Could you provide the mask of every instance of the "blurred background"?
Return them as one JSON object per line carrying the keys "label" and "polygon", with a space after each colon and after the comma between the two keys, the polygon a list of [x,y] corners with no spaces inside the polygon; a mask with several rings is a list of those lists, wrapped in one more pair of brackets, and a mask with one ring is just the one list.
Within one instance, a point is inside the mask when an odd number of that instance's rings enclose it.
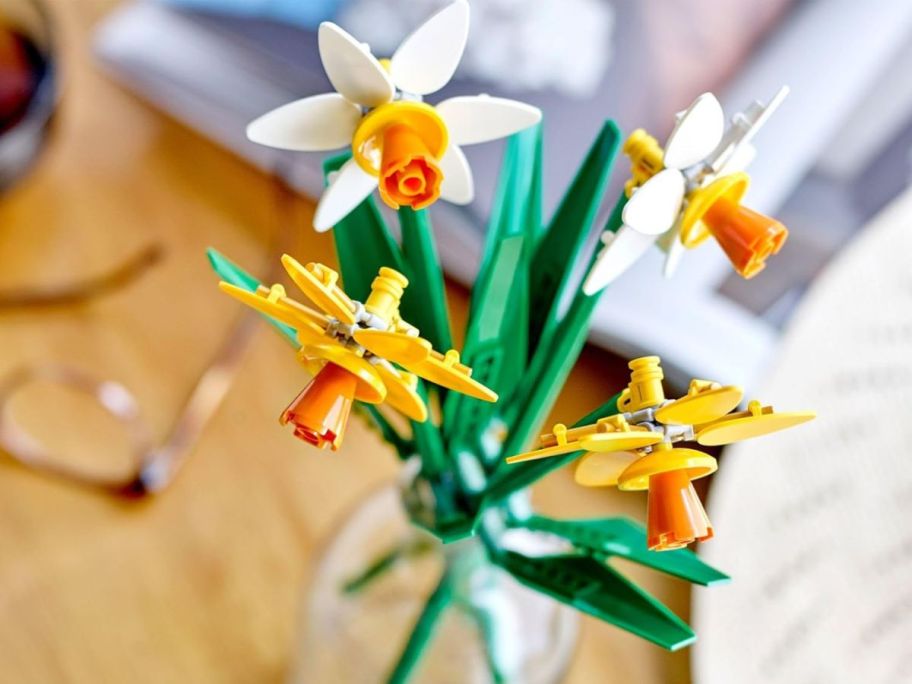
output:
{"label": "blurred background", "polygon": [[[0,649],[5,681],[282,681],[293,659],[297,612],[315,555],[344,512],[396,473],[386,447],[357,420],[338,458],[307,453],[274,424],[282,402],[303,384],[292,354],[218,292],[202,253],[211,244],[265,278],[279,249],[332,264],[332,238],[309,230],[314,196],[322,186],[320,155],[281,153],[245,141],[245,123],[274,106],[328,89],[316,49],[315,26],[330,17],[383,55],[445,0],[0,0],[0,451]],[[472,0],[473,23],[467,55],[455,79],[440,96],[486,91],[532,102],[545,111],[545,211],[549,213],[606,116],[627,131],[642,126],[662,140],[674,124],[673,115],[704,90],[716,92],[729,115],[789,85],[792,93],[759,135],[748,203],[789,226],[789,243],[758,278],[743,282],[714,244],[687,254],[672,284],[662,280],[659,251],[642,260],[606,293],[587,347],[551,419],[570,420],[612,395],[625,383],[625,359],[645,352],[661,354],[674,383],[701,376],[744,385],[781,409],[816,408],[822,417],[807,430],[726,453],[708,495],[719,538],[707,544],[707,559],[736,576],[732,587],[702,591],[634,569],[630,574],[680,614],[693,619],[701,641],[692,651],[670,654],[588,619],[568,682],[912,682],[912,626],[907,521],[912,470],[902,457],[912,382],[912,288],[905,256],[912,245],[912,4],[901,0],[640,1],[626,0]],[[479,195],[471,207],[435,206],[435,228],[448,273],[453,329],[461,330],[502,149],[495,144],[470,149]],[[556,473],[535,491],[540,506],[565,518],[624,513],[642,519],[644,501],[636,495],[578,489],[568,473]],[[603,208],[604,221],[628,173],[621,159]],[[155,495],[139,496],[134,476],[140,463]]]}

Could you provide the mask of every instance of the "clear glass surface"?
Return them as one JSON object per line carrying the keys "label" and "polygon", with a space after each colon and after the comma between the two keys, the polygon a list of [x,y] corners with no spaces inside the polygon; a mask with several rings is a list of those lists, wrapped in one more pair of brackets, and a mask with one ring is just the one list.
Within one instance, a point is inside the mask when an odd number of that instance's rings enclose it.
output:
{"label": "clear glass surface", "polygon": [[[445,570],[454,580],[453,600],[436,625],[431,640],[410,681],[431,684],[480,684],[494,681],[528,684],[552,684],[561,681],[575,646],[579,619],[575,611],[526,587],[488,561],[481,543],[476,538],[445,545],[410,523],[401,506],[400,494],[394,486],[377,492],[353,512],[329,542],[319,560],[301,612],[301,640],[291,681],[297,684],[328,684],[385,682],[397,662],[417,620]],[[375,574],[365,572],[373,566]]]}

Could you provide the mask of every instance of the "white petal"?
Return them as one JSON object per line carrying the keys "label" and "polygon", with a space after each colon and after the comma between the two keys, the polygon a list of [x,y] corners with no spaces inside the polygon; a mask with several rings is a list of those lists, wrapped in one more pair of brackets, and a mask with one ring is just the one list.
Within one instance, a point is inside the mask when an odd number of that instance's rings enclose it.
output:
{"label": "white petal", "polygon": [[750,142],[779,106],[788,94],[790,89],[784,85],[773,97],[767,105],[758,100],[753,101],[746,109],[732,117],[732,124],[726,132],[717,148],[712,154],[713,171],[718,175],[724,175],[745,169],[756,154],[756,150]]}
{"label": "white petal", "polygon": [[250,123],[247,128],[247,137],[254,142],[276,148],[303,151],[322,151],[335,149],[349,145],[361,116],[360,108],[336,92],[301,99],[282,106],[267,113]]}
{"label": "white petal", "polygon": [[474,183],[471,169],[463,152],[457,145],[450,144],[446,152],[439,163],[443,176],[441,187],[441,198],[456,204],[468,204],[474,199]]}
{"label": "white petal", "polygon": [[436,108],[448,127],[451,142],[460,145],[474,144],[508,136],[538,123],[541,119],[541,111],[536,107],[517,101],[484,95],[453,97],[438,104]]}
{"label": "white petal", "polygon": [[688,109],[678,113],[676,124],[666,143],[664,155],[664,163],[667,168],[684,169],[704,159],[715,150],[721,139],[725,128],[724,112],[718,100],[710,93],[704,93],[693,102]]}
{"label": "white petal", "polygon": [[334,88],[347,99],[355,103],[372,107],[389,102],[394,94],[394,87],[387,72],[366,46],[362,44],[334,23],[324,22],[319,27],[318,40],[321,59],[327,75]]}
{"label": "white petal", "polygon": [[424,95],[435,92],[445,86],[452,77],[463,55],[469,31],[469,4],[464,0],[456,0],[435,14],[406,38],[391,58],[390,71],[394,84],[403,91]]}
{"label": "white petal", "polygon": [[736,122],[740,117],[742,129],[746,124],[746,131],[741,140],[748,143],[763,126],[777,109],[788,95],[790,91],[789,86],[782,86],[765,106],[761,101],[755,101],[743,112],[735,117]]}
{"label": "white petal", "polygon": [[656,235],[645,235],[636,231],[625,225],[614,234],[606,231],[602,236],[602,240],[605,244],[598,256],[583,285],[583,292],[587,295],[591,296],[612,282],[623,273],[644,254],[657,239]]}
{"label": "white petal", "polygon": [[707,180],[711,182],[714,178],[745,170],[756,155],[757,150],[750,142],[742,142],[733,151],[729,157],[714,176],[710,176]]}
{"label": "white petal", "polygon": [[665,278],[671,278],[675,272],[686,249],[680,239],[680,231],[675,229],[673,238],[669,243],[667,247],[667,252],[663,268],[663,274]]}
{"label": "white petal", "polygon": [[377,186],[377,179],[362,169],[355,160],[351,159],[342,166],[323,193],[316,208],[313,224],[315,229],[319,232],[324,232],[332,228],[336,223],[344,218],[360,204]]}
{"label": "white petal", "polygon": [[643,234],[650,235],[659,235],[669,230],[674,224],[680,212],[685,192],[685,178],[677,169],[664,169],[649,179],[635,191],[623,209],[622,218],[624,224]]}

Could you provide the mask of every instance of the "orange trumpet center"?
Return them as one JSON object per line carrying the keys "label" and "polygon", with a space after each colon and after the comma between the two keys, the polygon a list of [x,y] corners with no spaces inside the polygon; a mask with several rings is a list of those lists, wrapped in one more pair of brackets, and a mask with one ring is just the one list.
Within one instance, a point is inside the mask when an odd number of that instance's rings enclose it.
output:
{"label": "orange trumpet center", "polygon": [[439,197],[441,181],[443,177],[434,157],[420,136],[408,125],[396,124],[387,127],[383,132],[382,143],[382,155],[379,179],[379,189],[382,199],[395,210],[404,205],[416,210],[424,208],[431,204]]}
{"label": "orange trumpet center", "polygon": [[787,239],[788,231],[783,224],[770,217],[749,209],[725,197],[720,197],[701,218],[727,255],[737,272],[745,278],[751,278],[765,268],[767,258],[779,251]]}
{"label": "orange trumpet center", "polygon": [[694,489],[686,470],[682,469],[650,475],[649,482],[647,508],[647,542],[649,550],[660,551],[671,550],[681,548],[695,541],[703,541],[713,536],[713,530],[701,502]]}
{"label": "orange trumpet center", "polygon": [[294,427],[294,435],[318,448],[329,448],[334,451],[340,447],[348,418],[350,414],[357,385],[357,378],[350,372],[332,363],[327,363],[281,415],[280,424],[291,423]]}

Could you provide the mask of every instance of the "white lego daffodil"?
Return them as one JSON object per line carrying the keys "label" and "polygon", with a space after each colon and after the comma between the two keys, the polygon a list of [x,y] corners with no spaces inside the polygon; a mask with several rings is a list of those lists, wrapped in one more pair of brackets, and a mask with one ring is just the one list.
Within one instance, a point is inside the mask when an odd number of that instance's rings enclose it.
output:
{"label": "white lego daffodil", "polygon": [[629,199],[622,211],[622,224],[616,233],[607,230],[602,236],[603,247],[584,283],[584,292],[591,295],[599,291],[623,273],[656,243],[667,253],[663,273],[669,278],[674,272],[685,249],[695,247],[712,235],[728,256],[738,273],[748,279],[762,270],[768,257],[778,252],[787,237],[787,229],[776,221],[739,205],[750,178],[742,171],[756,154],[751,140],[787,95],[789,89],[783,86],[766,105],[756,100],[746,110],[735,115],[727,130],[721,103],[710,93],[703,93],[685,110],[676,114],[676,123],[663,149],[643,130],[634,131],[623,148],[633,163],[634,176],[629,183]]}
{"label": "white lego daffodil", "polygon": [[351,146],[353,155],[331,179],[319,201],[314,218],[315,230],[326,231],[346,216],[378,187],[383,200],[395,209],[403,205],[421,210],[441,197],[457,204],[468,204],[474,197],[473,175],[460,146],[484,142],[511,135],[540,121],[541,113],[537,108],[517,101],[484,95],[452,97],[432,107],[421,99],[445,87],[454,73],[464,52],[469,26],[469,6],[465,0],[455,0],[428,20],[405,39],[389,60],[377,60],[366,46],[329,21],[319,27],[319,49],[324,68],[336,92],[312,96],[281,106],[250,123],[246,133],[252,141],[273,147],[301,151],[325,151]]}

